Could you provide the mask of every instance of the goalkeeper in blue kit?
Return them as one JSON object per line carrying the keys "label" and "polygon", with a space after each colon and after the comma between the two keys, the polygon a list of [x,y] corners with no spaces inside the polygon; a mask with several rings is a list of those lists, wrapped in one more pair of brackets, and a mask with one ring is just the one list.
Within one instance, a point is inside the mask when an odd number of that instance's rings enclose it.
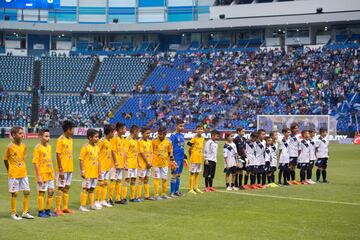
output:
{"label": "goalkeeper in blue kit", "polygon": [[184,123],[183,121],[178,119],[176,122],[176,132],[174,133],[170,136],[170,140],[172,143],[173,149],[173,153],[176,164],[176,168],[172,170],[172,174],[170,187],[171,193],[171,197],[177,197],[181,196],[180,187],[180,177],[182,173],[185,159],[187,158],[184,151],[184,147],[185,143],[184,138],[184,134],[182,133],[184,129]]}

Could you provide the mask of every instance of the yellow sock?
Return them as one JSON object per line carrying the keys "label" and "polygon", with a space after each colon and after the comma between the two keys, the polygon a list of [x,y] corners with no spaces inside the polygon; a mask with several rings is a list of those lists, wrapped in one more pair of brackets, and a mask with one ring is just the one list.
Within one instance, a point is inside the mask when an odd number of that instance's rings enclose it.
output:
{"label": "yellow sock", "polygon": [[130,185],[130,199],[135,199],[136,190],[136,186],[134,185]]}
{"label": "yellow sock", "polygon": [[115,187],[115,199],[116,201],[120,201],[121,199],[121,182],[116,182]]}
{"label": "yellow sock", "polygon": [[101,188],[102,189],[100,185],[97,185],[95,189],[95,197],[96,201],[100,201],[101,192]]}
{"label": "yellow sock", "polygon": [[69,202],[69,193],[68,192],[64,192],[63,195],[63,209],[68,209],[69,208],[68,204]]}
{"label": "yellow sock", "polygon": [[167,186],[167,180],[166,179],[162,179],[162,195],[165,195],[166,194]]}
{"label": "yellow sock", "polygon": [[110,183],[109,190],[109,199],[113,200],[113,198],[115,190],[116,183],[115,181],[111,181]]}
{"label": "yellow sock", "polygon": [[195,177],[194,174],[190,174],[189,177],[189,190],[193,190],[194,188],[194,181]]}
{"label": "yellow sock", "polygon": [[85,205],[86,207],[87,197],[87,191],[84,189],[83,189],[80,194],[80,205],[84,207]]}
{"label": "yellow sock", "polygon": [[55,205],[56,203],[55,209],[57,210],[61,210],[61,204],[63,196],[63,192],[60,190],[59,189],[56,195],[56,201]]}
{"label": "yellow sock", "polygon": [[146,183],[144,184],[145,198],[149,198],[150,196],[150,187],[149,183]]}
{"label": "yellow sock", "polygon": [[11,214],[15,214],[16,212],[16,196],[11,196],[11,209],[10,207]]}
{"label": "yellow sock", "polygon": [[31,195],[27,194],[25,196],[24,194],[23,203],[23,213],[25,213],[29,212],[29,196]]}
{"label": "yellow sock", "polygon": [[94,206],[95,196],[94,192],[90,192],[89,194],[89,198],[90,206]]}
{"label": "yellow sock", "polygon": [[158,196],[159,192],[159,179],[155,178],[154,180],[153,178],[154,190],[154,195],[157,196]]}
{"label": "yellow sock", "polygon": [[43,192],[38,192],[38,209],[39,211],[43,211],[44,209],[44,197],[45,193]]}
{"label": "yellow sock", "polygon": [[122,199],[126,199],[127,197],[127,190],[128,186],[127,185],[123,185],[125,186],[122,186]]}
{"label": "yellow sock", "polygon": [[199,187],[199,182],[200,176],[198,173],[194,175],[194,189],[198,189]]}
{"label": "yellow sock", "polygon": [[137,187],[137,198],[142,198],[142,196],[143,184],[140,182]]}
{"label": "yellow sock", "polygon": [[52,208],[53,198],[52,194],[51,196],[48,195],[46,203],[46,209],[49,210]]}
{"label": "yellow sock", "polygon": [[106,198],[108,187],[107,185],[103,185],[101,189],[101,201],[106,201],[107,199]]}

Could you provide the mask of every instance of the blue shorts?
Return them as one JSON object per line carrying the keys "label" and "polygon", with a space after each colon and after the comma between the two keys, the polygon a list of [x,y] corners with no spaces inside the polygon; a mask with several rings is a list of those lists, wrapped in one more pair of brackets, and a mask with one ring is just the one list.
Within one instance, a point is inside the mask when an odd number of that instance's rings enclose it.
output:
{"label": "blue shorts", "polygon": [[246,171],[249,173],[254,173],[254,166],[252,165],[248,166],[246,166]]}
{"label": "blue shorts", "polygon": [[279,166],[279,170],[288,170],[288,163],[280,163]]}
{"label": "blue shorts", "polygon": [[171,174],[181,174],[183,171],[184,164],[184,160],[179,160],[179,161],[175,159],[176,165],[177,163],[177,168],[171,171]]}
{"label": "blue shorts", "polygon": [[290,157],[289,167],[290,166],[297,166],[298,157]]}
{"label": "blue shorts", "polygon": [[258,173],[265,173],[265,165],[256,165],[255,168],[255,172]]}
{"label": "blue shorts", "polygon": [[315,165],[320,168],[326,169],[327,168],[327,164],[328,158],[319,158],[316,162],[316,164]]}
{"label": "blue shorts", "polygon": [[307,163],[298,163],[297,166],[297,168],[303,170],[307,170],[309,168],[309,164]]}

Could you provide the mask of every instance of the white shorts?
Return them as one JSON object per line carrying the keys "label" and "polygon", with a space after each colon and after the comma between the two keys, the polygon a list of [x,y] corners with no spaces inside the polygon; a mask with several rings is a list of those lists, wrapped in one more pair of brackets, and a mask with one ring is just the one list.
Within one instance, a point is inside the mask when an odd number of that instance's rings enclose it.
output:
{"label": "white shorts", "polygon": [[152,177],[156,179],[160,179],[159,178],[163,179],[167,179],[168,177],[168,167],[153,167]]}
{"label": "white shorts", "polygon": [[72,172],[65,172],[64,175],[64,179],[60,179],[59,173],[56,174],[56,184],[58,187],[62,187],[69,186],[71,185],[72,177]]}
{"label": "white shorts", "polygon": [[45,192],[49,189],[54,189],[55,187],[55,182],[54,180],[50,180],[48,181],[42,182],[42,184],[41,185],[37,184],[37,191],[40,191]]}
{"label": "white shorts", "polygon": [[100,177],[99,181],[105,181],[110,179],[110,171],[102,171],[101,174],[101,179]]}
{"label": "white shorts", "polygon": [[125,170],[124,169],[120,169],[112,168],[110,170],[110,179],[113,180],[122,180],[122,178],[124,174]]}
{"label": "white shorts", "polygon": [[151,175],[151,169],[139,169],[139,177],[141,178],[150,177]]}
{"label": "white shorts", "polygon": [[24,177],[22,178],[8,178],[8,184],[9,192],[11,193],[15,193],[21,191],[30,191],[29,180],[28,182],[28,177]]}
{"label": "white shorts", "polygon": [[125,178],[137,178],[138,173],[138,169],[129,169],[125,170]]}
{"label": "white shorts", "polygon": [[83,178],[82,184],[82,188],[89,189],[93,188],[94,189],[96,187],[97,183],[97,178],[85,178],[84,180]]}
{"label": "white shorts", "polygon": [[189,171],[190,169],[190,173],[198,173],[202,171],[201,166],[201,164],[195,163],[191,163],[190,167]]}

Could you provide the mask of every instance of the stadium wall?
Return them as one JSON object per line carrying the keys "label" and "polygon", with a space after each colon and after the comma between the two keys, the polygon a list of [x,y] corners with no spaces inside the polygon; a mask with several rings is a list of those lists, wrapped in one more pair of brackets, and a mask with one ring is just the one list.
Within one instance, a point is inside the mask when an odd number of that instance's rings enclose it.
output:
{"label": "stadium wall", "polygon": [[[212,0],[165,0],[147,1],[125,0],[121,1],[113,0],[62,0],[60,9],[43,10],[39,11],[40,16],[34,17],[35,12],[21,9],[0,9],[0,28],[4,30],[22,30],[76,32],[127,32],[136,32],[151,31],[155,32],[193,30],[197,31],[219,29],[227,29],[287,25],[322,23],[345,23],[349,21],[360,22],[360,1],[354,0],[343,0],[340,5],[338,0],[308,0],[284,2],[262,3],[222,6],[211,6]],[[323,14],[316,14],[317,8],[323,8]],[[225,14],[225,19],[219,19],[221,14]],[[6,15],[9,19],[4,21]]]}

